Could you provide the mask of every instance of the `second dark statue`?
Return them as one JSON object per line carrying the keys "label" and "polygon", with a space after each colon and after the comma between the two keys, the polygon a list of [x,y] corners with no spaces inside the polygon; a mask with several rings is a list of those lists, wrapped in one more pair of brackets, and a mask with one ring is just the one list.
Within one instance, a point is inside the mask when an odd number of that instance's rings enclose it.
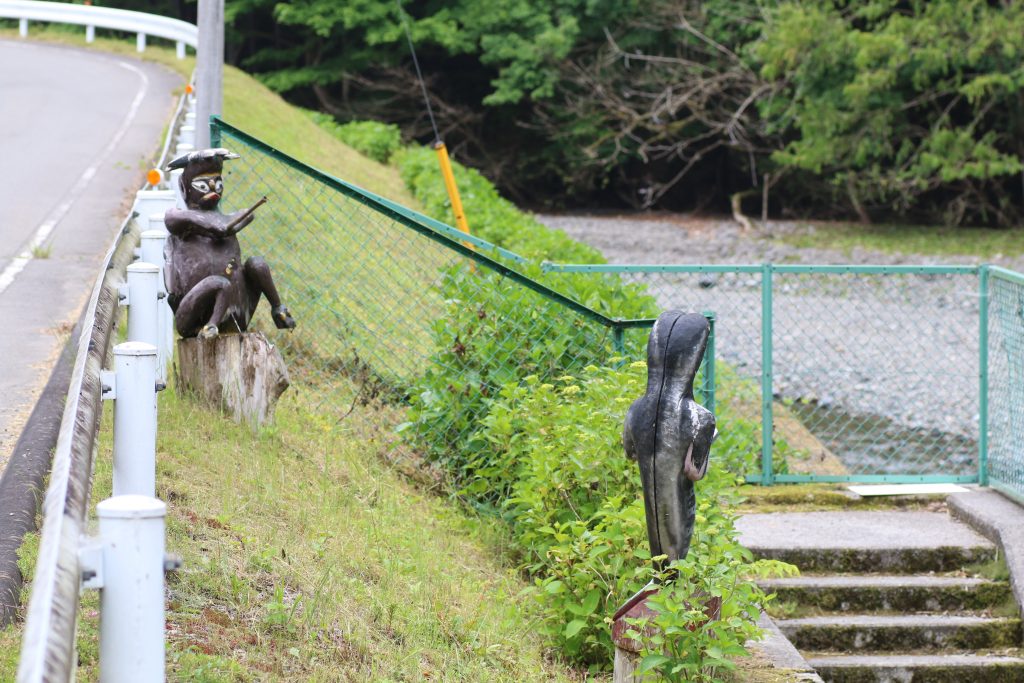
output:
{"label": "second dark statue", "polygon": [[710,331],[708,320],[702,315],[668,310],[655,321],[648,343],[648,375],[646,393],[628,409],[624,427],[623,442],[627,456],[638,461],[642,481],[648,534],[652,556],[667,556],[661,567],[686,557],[692,535],[695,516],[695,495],[693,482],[703,478],[707,468],[711,444],[717,435],[714,415],[694,400],[694,379],[704,354]]}
{"label": "second dark statue", "polygon": [[250,257],[243,264],[237,234],[254,220],[254,210],[267,201],[265,197],[248,209],[225,215],[217,209],[223,193],[223,161],[239,157],[223,148],[197,150],[174,160],[169,165],[169,169],[181,169],[180,186],[186,205],[185,209],[172,208],[165,213],[165,224],[169,233],[165,250],[165,282],[178,333],[183,337],[214,338],[219,332],[246,331],[262,295],[270,302],[273,321],[278,328],[295,328],[295,321],[281,301],[268,265],[262,257]]}

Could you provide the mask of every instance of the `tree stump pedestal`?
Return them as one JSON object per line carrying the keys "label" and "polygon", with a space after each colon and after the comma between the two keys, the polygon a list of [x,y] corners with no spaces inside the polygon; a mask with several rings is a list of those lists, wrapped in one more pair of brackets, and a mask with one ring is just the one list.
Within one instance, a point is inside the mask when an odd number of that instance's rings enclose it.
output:
{"label": "tree stump pedestal", "polygon": [[[661,587],[651,582],[624,603],[614,614],[612,625],[612,638],[615,652],[614,663],[613,683],[640,683],[642,676],[637,675],[636,671],[640,663],[640,653],[643,649],[643,644],[626,635],[630,629],[636,629],[626,620],[652,619],[657,615],[647,604],[647,599],[659,591]],[[721,598],[703,594],[702,602],[707,620],[718,620],[721,609]],[[649,624],[641,632],[644,638],[655,634],[655,627]],[[699,626],[695,624],[688,627],[692,631]]]}
{"label": "tree stump pedestal", "polygon": [[247,332],[238,334],[222,334],[212,339],[204,340],[196,338],[178,339],[177,344],[176,383],[178,392],[191,394],[210,406],[221,409],[237,422],[244,420],[256,427],[272,420],[276,402],[289,385],[288,371],[279,351],[260,333]]}

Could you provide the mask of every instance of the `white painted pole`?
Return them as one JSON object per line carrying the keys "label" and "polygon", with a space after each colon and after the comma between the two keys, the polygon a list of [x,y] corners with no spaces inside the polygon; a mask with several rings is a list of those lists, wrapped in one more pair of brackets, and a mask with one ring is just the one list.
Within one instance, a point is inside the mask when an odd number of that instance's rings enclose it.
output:
{"label": "white painted pole", "polygon": [[168,332],[167,328],[170,310],[166,298],[167,294],[163,272],[164,266],[164,249],[167,233],[161,220],[159,224],[161,229],[150,229],[141,233],[140,261],[158,266],[157,288],[158,295],[157,312],[157,345],[158,351],[157,374],[160,381],[166,383],[167,379],[167,366],[171,359],[171,347],[168,343]]}
{"label": "white painted pole", "polygon": [[23,38],[28,36],[28,19],[23,18],[19,20],[19,36]]}
{"label": "white painted pole", "polygon": [[155,452],[157,420],[156,405],[156,378],[157,348],[150,344],[131,341],[114,346],[115,371],[113,481],[114,496],[133,494],[151,496],[155,494]]}
{"label": "white painted pole", "polygon": [[172,189],[161,190],[156,189],[137,191],[133,210],[139,214],[138,218],[139,224],[145,228],[148,224],[152,230],[150,217],[154,214],[160,214],[162,223],[162,215],[169,209],[175,207],[175,195]]}
{"label": "white painted pole", "polygon": [[183,169],[175,169],[170,172],[170,177],[169,184],[171,189],[174,194],[175,202],[175,206],[180,209],[186,208],[185,201],[181,184],[181,177],[183,173]]}
{"label": "white painted pole", "polygon": [[140,32],[137,35],[137,52],[141,53],[145,51],[146,47],[146,34]]}
{"label": "white painted pole", "polygon": [[181,41],[176,41],[176,57],[180,60],[185,58],[186,52],[185,43]]}
{"label": "white painted pole", "polygon": [[93,43],[95,39],[95,26],[90,25],[86,27],[86,43]]}
{"label": "white painted pole", "polygon": [[[162,315],[163,322],[162,335],[162,342],[165,353],[165,360],[168,365],[173,358],[175,338],[174,315],[166,296],[159,307]],[[158,264],[163,268],[166,264],[164,253],[167,238],[169,234],[164,223],[164,217],[162,213],[150,215],[149,230],[159,232],[163,239]],[[162,270],[159,284],[162,292],[166,293],[166,278]]]}
{"label": "white painted pole", "polygon": [[137,262],[127,266],[127,278],[129,303],[127,341],[139,341],[157,347],[159,343],[158,320],[159,266],[146,262]]}
{"label": "white painted pole", "polygon": [[98,504],[99,531],[103,546],[103,586],[100,593],[100,683],[157,683],[165,680],[165,617],[164,594],[165,527],[166,505],[155,498],[137,495],[122,495],[107,499]]}
{"label": "white painted pole", "polygon": [[196,130],[194,126],[186,125],[182,125],[179,134],[179,142],[185,144],[194,146],[196,138]]}
{"label": "white painted pole", "polygon": [[224,0],[199,0],[197,17],[198,35],[197,61],[196,65],[197,123],[196,148],[203,149],[210,147],[209,122],[211,115],[221,115],[223,103],[223,83],[222,78],[224,55]]}

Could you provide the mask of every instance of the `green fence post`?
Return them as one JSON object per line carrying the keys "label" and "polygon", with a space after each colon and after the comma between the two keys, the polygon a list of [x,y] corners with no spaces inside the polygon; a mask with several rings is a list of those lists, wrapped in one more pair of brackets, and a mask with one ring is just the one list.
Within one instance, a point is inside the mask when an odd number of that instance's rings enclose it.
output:
{"label": "green fence post", "polygon": [[621,356],[625,355],[624,329],[620,326],[615,326],[613,329],[613,347],[616,353]]}
{"label": "green fence post", "polygon": [[767,486],[774,484],[773,469],[773,436],[772,341],[773,330],[772,319],[772,308],[773,266],[769,262],[762,266],[762,405],[762,484]]}
{"label": "green fence post", "polygon": [[988,265],[982,265],[979,274],[979,442],[979,485],[988,486],[988,443],[989,433],[988,416],[989,408],[988,404],[989,372],[988,366],[989,298],[989,269]]}
{"label": "green fence post", "polygon": [[705,363],[703,379],[703,389],[705,407],[714,414],[715,408],[715,315],[713,311],[705,311],[703,314],[708,321],[710,330],[705,355]]}

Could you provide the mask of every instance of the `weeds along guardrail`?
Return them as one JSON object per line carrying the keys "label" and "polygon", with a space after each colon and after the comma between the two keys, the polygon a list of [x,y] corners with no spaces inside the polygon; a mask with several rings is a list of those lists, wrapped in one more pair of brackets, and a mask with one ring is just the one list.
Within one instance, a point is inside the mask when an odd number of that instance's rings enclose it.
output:
{"label": "weeds along guardrail", "polygon": [[92,43],[95,37],[95,28],[99,28],[137,33],[137,51],[145,51],[147,35],[175,41],[177,58],[184,59],[187,45],[195,49],[198,43],[198,30],[196,26],[180,20],[141,12],[87,5],[31,0],[3,0],[0,4],[0,19],[15,19],[19,21],[19,33],[23,38],[28,35],[30,21],[80,25],[86,27],[86,41]]}
{"label": "weeds along guardrail", "polygon": [[[155,498],[156,393],[162,386],[170,353],[170,314],[162,286],[163,211],[177,203],[173,190],[147,186],[138,192],[132,213],[123,222],[96,281],[83,316],[82,330],[44,503],[40,543],[25,622],[17,679],[21,683],[73,681],[76,667],[75,634],[80,589],[101,588],[100,666],[104,682],[164,680],[164,571],[176,563],[164,553],[164,504]],[[85,538],[93,459],[103,400],[114,400],[114,442],[113,497],[98,504],[99,536]],[[166,166],[175,139],[174,153],[190,150],[189,110],[194,103],[184,94],[180,100],[157,165]],[[113,346],[119,305],[128,305],[127,342]],[[115,367],[111,372],[102,370],[112,346]],[[130,263],[137,254],[148,260]]]}

